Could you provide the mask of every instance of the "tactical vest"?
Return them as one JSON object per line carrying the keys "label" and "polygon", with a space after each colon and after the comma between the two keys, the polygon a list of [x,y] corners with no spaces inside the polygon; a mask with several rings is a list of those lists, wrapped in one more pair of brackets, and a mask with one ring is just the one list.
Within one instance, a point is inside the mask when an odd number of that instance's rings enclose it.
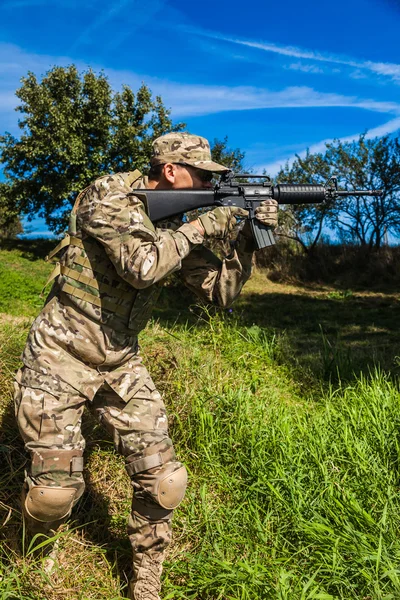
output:
{"label": "tactical vest", "polygon": [[[90,186],[78,195],[71,213],[68,233],[46,259],[47,261],[60,253],[60,259],[48,280],[45,287],[53,280],[57,279],[49,297],[56,295],[62,299],[64,295],[76,308],[90,319],[135,337],[145,327],[161,291],[162,284],[154,284],[144,289],[137,290],[120,277],[101,244],[77,228],[76,215],[79,206]],[[117,175],[123,178],[126,184],[133,189],[140,189],[142,185],[142,177],[139,171],[135,171]]]}

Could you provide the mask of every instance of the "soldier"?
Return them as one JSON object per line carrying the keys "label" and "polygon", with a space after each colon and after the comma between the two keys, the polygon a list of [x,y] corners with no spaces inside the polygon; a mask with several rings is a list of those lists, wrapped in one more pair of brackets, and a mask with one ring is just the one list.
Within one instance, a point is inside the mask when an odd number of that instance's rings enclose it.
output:
{"label": "soldier", "polygon": [[[203,300],[225,307],[232,303],[249,277],[254,246],[247,225],[239,234],[235,249],[222,261],[203,245],[206,239],[227,237],[236,225],[235,214],[247,215],[242,209],[218,208],[202,215],[194,222],[152,223],[145,212],[142,189],[210,188],[213,174],[225,172],[227,168],[212,161],[208,142],[204,138],[186,133],[170,133],[155,140],[148,179],[136,171],[101,177],[80,193],[72,210],[69,233],[50,255],[62,254],[51,280],[55,280],[44,307],[32,326],[22,358],[23,365],[16,375],[15,400],[18,425],[31,459],[22,494],[23,513],[30,532],[52,534],[66,520],[84,491],[83,468],[84,439],[81,433],[81,419],[85,403],[90,402],[100,422],[113,436],[116,448],[125,458],[126,468],[134,490],[131,514],[128,527],[133,551],[133,576],[128,593],[133,600],[159,600],[161,570],[166,548],[170,544],[172,512],[183,499],[187,482],[187,470],[177,458],[170,438],[164,403],[142,361],[138,347],[138,334],[144,328],[159,295],[163,281],[170,273],[177,272],[183,282]],[[274,227],[277,217],[277,202],[268,199],[259,207],[257,217],[264,223]]]}

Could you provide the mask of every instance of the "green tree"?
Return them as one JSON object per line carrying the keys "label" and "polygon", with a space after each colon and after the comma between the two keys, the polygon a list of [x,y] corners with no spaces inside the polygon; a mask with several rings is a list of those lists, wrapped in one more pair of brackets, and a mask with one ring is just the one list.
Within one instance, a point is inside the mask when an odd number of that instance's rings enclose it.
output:
{"label": "green tree", "polygon": [[358,198],[350,196],[318,205],[303,205],[286,207],[282,212],[282,224],[283,234],[299,241],[306,250],[313,249],[321,238],[324,226],[328,225],[344,241],[358,244],[371,248],[380,248],[387,233],[400,234],[400,139],[387,136],[367,140],[363,134],[356,142],[343,142],[336,140],[327,144],[325,153],[307,153],[304,159],[298,156],[291,165],[287,164],[278,174],[276,180],[281,183],[325,183],[334,173],[338,178],[339,186],[343,189],[383,189],[383,195],[379,197],[366,196]]}
{"label": "green tree", "polygon": [[381,189],[384,193],[379,197],[350,197],[338,199],[335,203],[330,220],[332,227],[341,232],[344,239],[371,248],[379,248],[383,243],[387,233],[400,234],[400,139],[387,136],[381,138],[367,139],[361,135],[358,141],[350,143],[335,142],[327,145],[326,159],[333,171],[337,172],[340,185],[346,189]]}
{"label": "green tree", "polygon": [[23,229],[20,220],[18,212],[12,205],[9,195],[9,184],[2,182],[0,184],[0,239],[9,238],[14,238],[17,234],[22,233]]}
{"label": "green tree", "polygon": [[214,139],[211,149],[212,159],[218,163],[226,166],[235,172],[239,173],[244,171],[243,161],[245,157],[245,153],[238,148],[234,149],[228,147],[228,138],[226,135],[223,140]]}
{"label": "green tree", "polygon": [[103,73],[97,74],[90,70],[81,74],[74,65],[67,67],[54,67],[40,81],[32,72],[22,79],[22,86],[15,92],[21,103],[16,109],[22,116],[19,122],[21,134],[18,139],[8,133],[0,137],[0,160],[4,164],[8,201],[18,212],[31,218],[38,215],[44,217],[50,229],[60,233],[65,227],[68,214],[78,192],[97,177],[110,172],[143,167],[149,162],[152,140],[160,134],[183,129],[183,123],[174,124],[160,97],[153,98],[150,89],[143,84],[135,94],[128,86],[124,86],[121,92],[113,93],[107,78]]}

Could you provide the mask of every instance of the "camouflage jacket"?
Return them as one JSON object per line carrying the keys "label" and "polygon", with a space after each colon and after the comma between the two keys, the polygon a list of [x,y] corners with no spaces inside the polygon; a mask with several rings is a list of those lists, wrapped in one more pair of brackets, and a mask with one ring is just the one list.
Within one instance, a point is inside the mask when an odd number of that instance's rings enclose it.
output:
{"label": "camouflage jacket", "polygon": [[178,220],[171,223],[158,223],[156,228],[146,214],[139,190],[146,188],[146,180],[136,171],[101,177],[85,190],[75,210],[77,227],[76,235],[69,238],[70,242],[60,261],[60,273],[54,293],[66,294],[77,307],[90,318],[124,332],[137,335],[146,324],[159,294],[163,282],[168,275],[177,271],[183,283],[205,301],[227,307],[234,301],[251,272],[252,249],[244,238],[233,254],[222,261],[203,245],[204,239],[195,227]]}
{"label": "camouflage jacket", "polygon": [[[198,295],[202,300],[226,307],[234,301],[251,272],[253,248],[252,241],[245,236],[239,236],[237,247],[227,258],[221,260],[203,245],[204,238],[193,225],[181,222],[152,224],[145,211],[140,192],[146,188],[146,180],[137,171],[101,177],[80,194],[73,212],[76,217],[76,228],[58,246],[61,256],[56,272],[57,277],[43,310],[33,325],[23,356],[24,365],[36,372],[63,373],[61,377],[90,398],[104,379],[122,397],[128,397],[132,393],[133,380],[125,367],[137,350],[137,335],[144,328],[158,297],[165,278],[175,271],[186,286]],[[101,379],[98,374],[102,369],[109,374]],[[52,364],[56,361],[61,369]]]}

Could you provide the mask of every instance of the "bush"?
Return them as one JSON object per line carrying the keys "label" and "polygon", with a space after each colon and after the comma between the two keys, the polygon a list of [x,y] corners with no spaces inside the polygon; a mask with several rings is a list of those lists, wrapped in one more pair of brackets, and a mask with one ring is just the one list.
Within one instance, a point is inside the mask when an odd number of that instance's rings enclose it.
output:
{"label": "bush", "polygon": [[311,252],[306,253],[295,243],[280,242],[275,246],[259,253],[256,258],[256,265],[267,269],[269,280],[277,282],[300,282],[309,283],[314,282],[338,285],[345,287],[366,287],[377,289],[381,286],[397,286],[400,278],[400,246],[391,247],[387,246],[376,250],[358,246],[335,244],[318,244]]}

